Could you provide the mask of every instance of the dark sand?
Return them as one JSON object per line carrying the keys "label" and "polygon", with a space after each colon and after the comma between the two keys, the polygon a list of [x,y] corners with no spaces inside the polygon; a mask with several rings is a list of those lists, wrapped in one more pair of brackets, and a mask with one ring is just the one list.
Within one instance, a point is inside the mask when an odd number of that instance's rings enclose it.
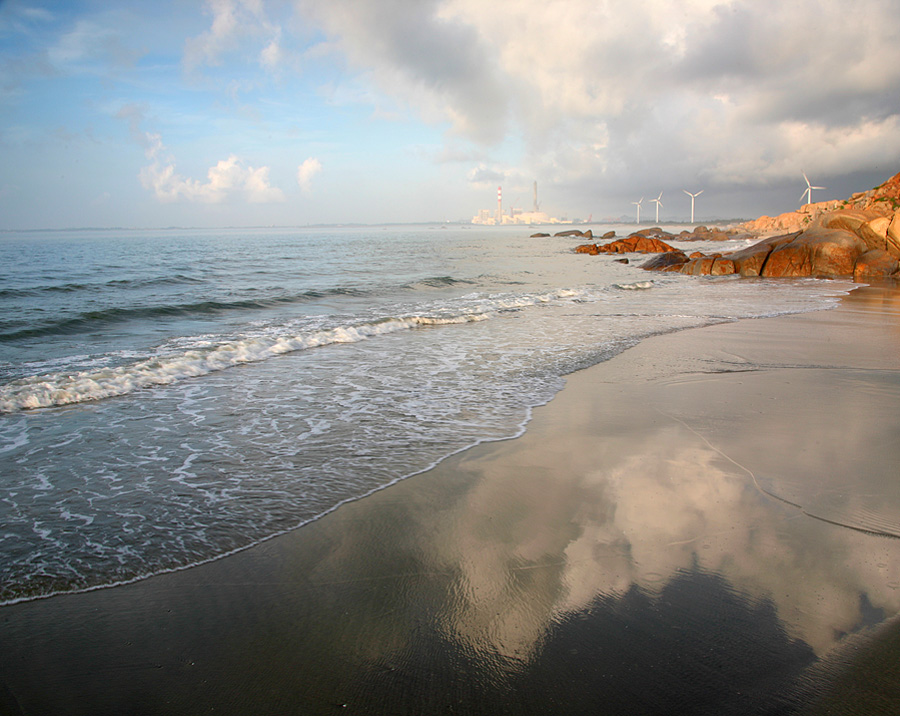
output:
{"label": "dark sand", "polygon": [[0,608],[0,714],[103,714],[685,714],[900,713],[900,330],[900,292],[888,287],[855,291],[838,310],[729,324],[653,338],[613,360],[572,376],[563,392],[535,414],[524,437],[480,446],[281,538],[210,564],[127,586]]}

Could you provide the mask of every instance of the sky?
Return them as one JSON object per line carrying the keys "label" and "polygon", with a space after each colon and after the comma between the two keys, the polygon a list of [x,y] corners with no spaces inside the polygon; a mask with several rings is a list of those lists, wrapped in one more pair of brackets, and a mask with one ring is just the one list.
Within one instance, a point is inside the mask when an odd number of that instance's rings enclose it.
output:
{"label": "sky", "polygon": [[502,185],[504,206],[532,210],[534,181],[542,212],[569,219],[634,217],[639,198],[648,218],[661,191],[660,221],[687,219],[695,192],[697,220],[771,215],[799,208],[807,174],[815,186],[814,200],[840,199],[878,184],[900,171],[900,0],[580,0],[354,0],[58,1],[0,0],[0,229],[87,227],[253,226],[470,220],[481,209],[495,209],[497,187]]}

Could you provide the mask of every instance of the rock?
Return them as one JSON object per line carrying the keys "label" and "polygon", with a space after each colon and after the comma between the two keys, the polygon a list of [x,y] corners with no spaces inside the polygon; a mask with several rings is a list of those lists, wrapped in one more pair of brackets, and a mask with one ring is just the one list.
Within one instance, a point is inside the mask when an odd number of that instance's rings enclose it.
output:
{"label": "rock", "polygon": [[[556,237],[567,237],[576,236],[580,237],[585,235],[579,230],[566,230],[568,231],[559,232],[553,235]],[[592,232],[591,235],[587,238],[592,238]]]}
{"label": "rock", "polygon": [[541,238],[550,237],[550,234],[546,233],[535,233],[530,236],[530,238]]}
{"label": "rock", "polygon": [[630,262],[628,258],[622,258],[620,259],[615,259],[615,262],[628,265]]}
{"label": "rock", "polygon": [[871,249],[858,257],[855,264],[853,275],[854,280],[860,282],[872,279],[888,277],[900,271],[900,262],[897,258],[886,251],[879,249]]}
{"label": "rock", "polygon": [[678,239],[684,241],[722,241],[729,240],[734,238],[734,234],[717,228],[709,228],[700,224],[691,231],[684,230],[678,235]]}
{"label": "rock", "polygon": [[598,251],[604,253],[654,253],[673,252],[678,250],[657,238],[645,236],[640,232],[598,247]]}
{"label": "rock", "polygon": [[800,233],[793,233],[765,239],[751,246],[728,255],[728,259],[732,261],[735,267],[735,272],[742,276],[749,277],[759,276],[771,253],[775,248],[796,238]]}
{"label": "rock", "polygon": [[629,236],[640,236],[659,239],[663,238],[674,239],[674,235],[658,227],[651,227],[634,232]]}
{"label": "rock", "polygon": [[[887,239],[888,232],[891,222],[891,218],[886,216],[880,216],[871,220],[861,227],[858,233],[863,240],[869,245],[877,244],[879,248],[883,248],[886,252],[893,253]],[[900,257],[900,247],[893,247],[896,256]]]}
{"label": "rock", "polygon": [[721,257],[717,255],[711,256],[702,256],[690,259],[686,264],[681,267],[680,272],[689,275],[711,275],[715,276],[736,274],[737,270],[735,263],[730,259]]}
{"label": "rock", "polygon": [[600,247],[595,244],[583,244],[585,245],[580,245],[575,248],[575,253],[583,253],[591,255],[598,255],[600,252]]}
{"label": "rock", "polygon": [[684,265],[688,262],[688,257],[681,251],[677,250],[672,252],[667,252],[659,254],[651,258],[642,265],[641,268],[654,271],[680,271]]}
{"label": "rock", "polygon": [[600,238],[603,240],[608,240],[612,239],[616,236],[616,232],[613,230],[609,231],[608,231]]}
{"label": "rock", "polygon": [[886,234],[886,249],[894,256],[900,255],[900,210],[894,213]]}
{"label": "rock", "polygon": [[710,272],[710,275],[716,276],[725,275],[732,275],[738,273],[736,264],[730,259],[726,257],[716,257]]}
{"label": "rock", "polygon": [[817,227],[804,232],[793,240],[773,249],[759,275],[766,277],[801,277],[805,276],[824,277],[852,276],[857,258],[868,250],[866,243],[850,231]]}

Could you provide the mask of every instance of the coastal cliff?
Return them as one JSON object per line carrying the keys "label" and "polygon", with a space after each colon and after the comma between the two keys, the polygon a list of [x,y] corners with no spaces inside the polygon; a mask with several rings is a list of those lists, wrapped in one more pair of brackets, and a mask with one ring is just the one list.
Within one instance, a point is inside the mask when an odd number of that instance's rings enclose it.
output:
{"label": "coastal cliff", "polygon": [[[853,194],[846,200],[804,205],[800,210],[775,217],[764,216],[734,227],[720,238],[743,234],[761,239],[756,244],[729,254],[687,254],[665,243],[662,239],[710,239],[712,232],[703,226],[693,232],[674,236],[658,229],[646,230],[609,244],[578,246],[576,252],[593,254],[635,251],[658,254],[643,265],[646,270],[678,272],[690,275],[730,275],[776,277],[850,277],[858,281],[889,277],[900,278],[900,173],[870,191]],[[648,231],[653,232],[653,242],[647,242]]]}

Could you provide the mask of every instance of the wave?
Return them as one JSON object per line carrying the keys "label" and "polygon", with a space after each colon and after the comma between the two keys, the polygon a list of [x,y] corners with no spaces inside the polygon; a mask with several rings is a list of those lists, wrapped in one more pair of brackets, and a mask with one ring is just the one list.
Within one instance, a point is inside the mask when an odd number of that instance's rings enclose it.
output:
{"label": "wave", "polygon": [[459,279],[448,276],[436,276],[434,277],[424,278],[413,284],[405,286],[408,288],[413,289],[430,288],[443,288],[458,285],[472,285],[476,282],[465,279]]}
{"label": "wave", "polygon": [[137,320],[209,315],[235,310],[259,310],[287,304],[301,303],[336,295],[363,296],[366,292],[353,289],[329,289],[321,291],[311,290],[296,295],[274,296],[270,298],[229,301],[209,300],[183,304],[170,304],[142,307],[115,307],[81,313],[72,317],[51,321],[25,328],[0,332],[0,344],[26,339],[52,336],[77,334],[95,330],[101,326]]}
{"label": "wave", "polygon": [[263,361],[276,356],[307,349],[341,343],[353,343],[376,336],[419,327],[467,323],[487,319],[485,314],[470,314],[453,317],[427,316],[413,316],[380,319],[372,322],[314,331],[291,336],[246,338],[189,350],[173,356],[151,358],[127,365],[73,374],[51,374],[21,379],[0,387],[0,414],[30,409],[53,407],[124,395],[143,388],[169,384],[181,379],[197,377],[239,365]]}
{"label": "wave", "polygon": [[642,281],[626,284],[613,284],[613,287],[620,290],[645,290],[653,288],[655,284],[653,281]]}
{"label": "wave", "polygon": [[170,277],[159,277],[140,279],[118,279],[100,283],[70,283],[55,285],[38,286],[26,288],[8,288],[0,289],[0,298],[19,298],[38,297],[48,294],[104,291],[111,288],[118,289],[142,289],[155,286],[182,285],[195,285],[208,283],[203,279],[178,274]]}
{"label": "wave", "polygon": [[244,364],[259,362],[288,353],[335,344],[357,342],[378,336],[416,328],[474,323],[486,320],[495,315],[559,301],[581,302],[597,300],[599,294],[585,290],[559,289],[537,294],[502,294],[463,297],[454,308],[447,307],[426,313],[377,318],[337,327],[312,329],[287,335],[264,334],[217,341],[190,339],[194,343],[174,354],[157,356],[118,366],[68,373],[59,372],[21,378],[0,387],[0,414],[32,409],[55,407],[125,395],[144,388],[170,384],[182,379],[198,377]]}

